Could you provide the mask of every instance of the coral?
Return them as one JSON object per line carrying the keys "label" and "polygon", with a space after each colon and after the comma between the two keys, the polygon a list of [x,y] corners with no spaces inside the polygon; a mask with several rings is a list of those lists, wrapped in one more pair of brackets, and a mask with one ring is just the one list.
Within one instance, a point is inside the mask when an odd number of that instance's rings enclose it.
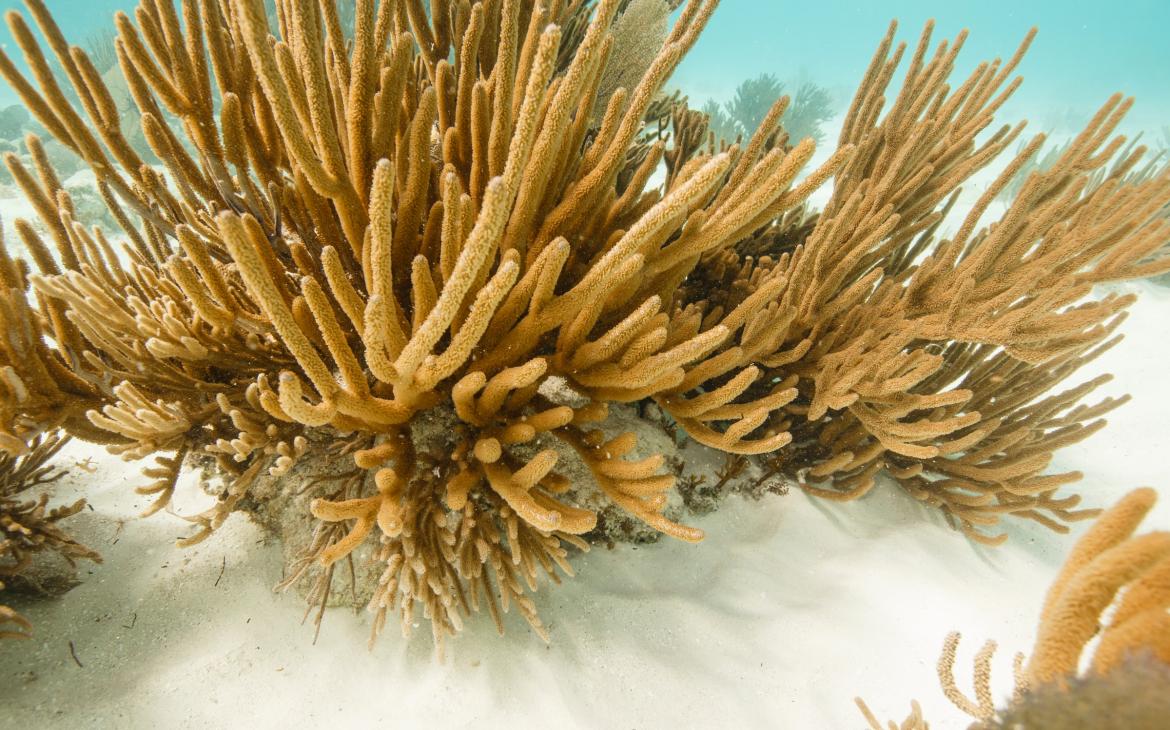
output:
{"label": "coral", "polygon": [[[737,87],[733,99],[722,106],[712,100],[708,101],[701,110],[711,118],[711,128],[716,134],[716,141],[734,142],[738,134],[748,139],[754,134],[779,98],[785,95],[786,85],[773,74],[763,74],[744,81]],[[810,81],[804,81],[798,85],[786,107],[781,123],[783,130],[793,143],[809,138],[820,144],[826,140],[821,126],[834,116],[831,96],[827,90]]]}
{"label": "coral", "polygon": [[929,724],[925,719],[920,706],[916,701],[912,701],[910,714],[900,723],[889,721],[885,729],[862,698],[855,698],[855,702],[869,724],[871,730],[929,730]]}
{"label": "coral", "polygon": [[[1057,162],[1067,149],[1067,144],[1048,145],[1030,157],[1020,166],[1011,179],[998,194],[997,199],[1001,201],[1011,201],[1017,196],[1028,178],[1033,172],[1042,172],[1050,170]],[[1026,143],[1020,143],[1016,153],[1024,152]]]}
{"label": "coral", "polygon": [[[1170,532],[1157,531],[1137,536],[1133,534],[1158,497],[1152,488],[1133,491],[1098,519],[1092,528],[1077,542],[1047,594],[1035,643],[1023,676],[1027,686],[1047,684],[1075,674],[1086,646],[1095,636],[1098,640],[1092,657],[1091,671],[1107,674],[1126,653],[1137,648],[1149,649],[1163,662],[1170,663],[1170,564]],[[1122,589],[1126,589],[1105,624],[1100,626],[1102,616]]]}
{"label": "coral", "polygon": [[[332,25],[333,29],[341,33],[346,40],[352,40],[355,26],[356,0],[335,0],[332,12],[336,14],[336,22]],[[270,32],[275,36],[279,37],[281,29],[280,13],[285,12],[283,4],[278,0],[264,0],[266,18],[267,18]],[[431,8],[427,7],[424,12],[430,17]]]}
{"label": "coral", "polygon": [[[1107,675],[1133,653],[1149,653],[1153,660],[1170,665],[1170,532],[1156,531],[1137,536],[1133,534],[1158,497],[1153,489],[1145,488],[1132,491],[1102,515],[1075,545],[1048,591],[1042,611],[1034,645],[1025,662],[1023,654],[1016,657],[1016,697],[1046,686],[1067,688],[1069,681],[1077,677],[1090,641],[1097,640],[1087,662],[1091,674]],[[948,636],[938,670],[945,693],[954,704],[976,718],[987,720],[995,714],[990,688],[990,663],[996,643],[987,641],[975,659],[975,701],[966,697],[955,683],[952,673],[959,637],[957,633]]]}
{"label": "coral", "polygon": [[[951,183],[1012,143],[1023,127],[1001,127],[979,146],[967,137],[965,161],[955,159],[954,129],[984,129],[1008,91],[974,92],[975,85],[1006,81],[1028,42],[1005,65],[986,68],[955,88],[928,79],[932,68],[952,63],[956,47],[943,45],[926,64],[923,38],[904,86],[923,93],[899,95],[875,134],[865,131],[881,106],[881,96],[862,90],[846,117],[841,141],[857,145],[812,233],[790,256],[812,264],[794,266],[785,289],[796,312],[787,337],[806,348],[776,375],[801,374],[798,399],[786,412],[804,419],[792,424],[796,463],[811,463],[808,489],[819,496],[849,499],[867,492],[883,469],[919,500],[938,506],[971,538],[994,544],[1006,537],[987,532],[1005,513],[1027,518],[1061,531],[1061,522],[1093,514],[1074,511],[1075,497],[1055,497],[1057,488],[1080,477],[1079,473],[1044,474],[1055,449],[1081,440],[1104,425],[1100,417],[1125,399],[1080,403],[1106,376],[1060,391],[1058,385],[1117,341],[1112,337],[1132,296],[1109,295],[1084,301],[1098,282],[1158,274],[1169,262],[1155,258],[1167,235],[1167,221],[1158,217],[1169,178],[1164,174],[1129,185],[1119,181],[1141,161],[1141,148],[1116,163],[1103,185],[1086,190],[1090,176],[1123,147],[1124,139],[1109,136],[1131,102],[1113,97],[1049,172],[1034,173],[995,227],[979,227],[990,201],[1045,138],[1038,134],[981,196],[953,235],[936,242],[934,230],[954,200]],[[1114,214],[1140,218],[1140,233],[1116,251],[1126,262],[1103,250],[1114,232]],[[888,39],[870,67],[869,78],[887,78],[897,55]],[[985,99],[991,109],[971,110],[972,99]],[[899,180],[910,182],[910,190],[894,192]],[[912,109],[937,109],[917,118]],[[832,478],[829,489],[814,483]]]}
{"label": "coral", "polygon": [[[1155,179],[1166,175],[1170,168],[1170,151],[1164,148],[1146,156],[1141,164],[1124,170],[1120,169],[1135,153],[1146,148],[1140,145],[1143,133],[1139,133],[1125,145],[1112,165],[1099,167],[1087,178],[1084,189],[1086,193],[1095,191],[1108,181],[1121,181],[1132,184]],[[1044,147],[1037,150],[1020,165],[1006,186],[999,193],[996,199],[1002,202],[1014,200],[1033,173],[1048,171],[1060,161],[1073,140],[1069,140],[1060,144]],[[1165,286],[1170,284],[1170,274],[1152,274],[1148,281]],[[1154,257],[1170,258],[1170,237]],[[1170,206],[1165,206],[1162,213],[1164,218],[1170,219]],[[1018,152],[1023,156],[1025,147],[1022,143]]]}
{"label": "coral", "polygon": [[[42,551],[53,551],[71,563],[78,559],[100,561],[98,554],[78,543],[62,530],[58,523],[82,510],[86,503],[82,499],[69,506],[48,508],[48,496],[43,494],[38,499],[24,499],[21,494],[59,479],[65,472],[47,464],[59,451],[69,439],[53,435],[34,439],[26,453],[18,458],[0,450],[0,592],[5,589],[5,580],[20,579],[29,567],[34,555]],[[27,620],[10,608],[0,604],[0,639],[29,636],[32,626]]]}
{"label": "coral", "polygon": [[118,64],[115,48],[116,34],[113,29],[104,28],[91,34],[86,43],[86,54],[99,74],[104,74]]}
{"label": "coral", "polygon": [[1065,687],[1045,685],[1028,692],[996,713],[993,718],[973,724],[970,730],[1096,730],[1109,727],[1124,728],[1128,730],[1158,730],[1165,727],[1167,715],[1170,711],[1170,665],[1141,653],[1130,655],[1107,674],[1090,674],[1071,678]]}
{"label": "coral", "polygon": [[[1121,164],[1141,148],[1142,133],[1138,133],[1122,150],[1113,166],[1103,166],[1096,169],[1086,182],[1086,191],[1092,191],[1098,188],[1107,180],[1121,180],[1132,183],[1153,179],[1164,173],[1167,168],[1167,159],[1170,154],[1166,149],[1161,149],[1145,157],[1142,164],[1121,173],[1116,166]],[[1017,197],[1024,184],[1033,172],[1046,172],[1056,165],[1073,141],[1069,140],[1059,144],[1045,147],[1036,152],[1018,167],[1010,181],[999,193],[998,199],[1002,201],[1010,201]],[[1021,144],[1017,152],[1021,153],[1025,150],[1025,145]]]}
{"label": "coral", "polygon": [[599,123],[617,89],[634,89],[657,56],[668,31],[668,17],[672,9],[666,0],[631,0],[614,22],[612,29],[612,46],[598,81],[598,90],[592,113],[595,121]]}
{"label": "coral", "polygon": [[[0,70],[47,132],[85,161],[124,239],[86,228],[35,137],[30,139],[32,169],[11,153],[5,161],[47,232],[16,222],[35,274],[6,258],[3,298],[8,327],[0,351],[0,438],[16,454],[37,434],[59,428],[131,459],[155,457],[141,491],[166,508],[184,464],[204,465],[222,481],[214,507],[188,518],[197,529],[183,544],[204,540],[232,513],[303,493],[315,525],[292,574],[320,580],[311,595],[324,606],[337,564],[371,553],[380,577],[370,586],[375,635],[393,610],[408,631],[420,606],[439,643],[481,605],[494,615],[512,605],[542,634],[530,595],[542,574],[553,581],[614,513],[680,540],[698,542],[703,532],[679,522],[670,498],[675,477],[635,431],[607,432],[609,410],[650,401],[694,442],[798,475],[811,493],[835,499],[860,497],[883,470],[979,540],[1004,514],[1030,518],[1057,529],[1078,516],[1075,496],[1056,496],[1077,474],[1044,474],[1054,450],[1091,434],[1114,402],[1080,403],[1100,380],[1048,395],[1110,343],[1131,297],[1091,298],[1093,284],[1161,272],[1169,263],[1150,259],[1168,227],[1156,214],[1170,199],[1170,177],[1122,182],[1141,157],[1135,149],[1091,192],[1084,185],[1123,145],[1112,135],[1131,101],[1112,98],[1051,170],[1032,175],[1004,218],[983,222],[992,189],[951,237],[937,231],[963,183],[1016,142],[1023,125],[993,129],[994,114],[1020,82],[1011,77],[1021,56],[981,66],[963,83],[948,80],[964,36],[931,49],[932,26],[923,33],[892,104],[885,101],[903,52],[891,25],[847,115],[837,151],[801,177],[817,146],[811,138],[789,146],[780,126],[788,98],[769,105],[748,141],[714,149],[702,114],[659,92],[716,9],[717,0],[688,1],[642,75],[612,93],[597,125],[592,117],[624,2],[373,2],[357,2],[351,37],[333,1],[280,0],[274,37],[262,0],[150,2],[117,17],[116,52],[146,140],[166,171],[148,165],[128,141],[121,111],[83,49],[68,46],[42,0],[27,0],[28,10],[80,102],[71,104],[23,15],[6,16],[34,81],[0,52]],[[832,179],[832,197],[819,213],[804,202]]]}
{"label": "coral", "polygon": [[729,146],[737,141],[742,136],[734,121],[719,103],[713,100],[708,100],[699,110],[707,116],[709,129],[714,136],[715,144],[721,146],[725,145]]}
{"label": "coral", "polygon": [[[974,698],[968,696],[958,686],[953,673],[960,637],[956,631],[946,638],[937,669],[944,694],[957,707],[978,720],[971,729],[1104,727],[1160,728],[1170,707],[1165,690],[1170,673],[1170,531],[1135,532],[1158,498],[1153,488],[1134,489],[1099,517],[1074,546],[1048,590],[1031,653],[1014,657],[1015,689],[1011,702],[1002,710],[996,709],[991,688],[991,665],[997,643],[988,640],[974,658]],[[862,701],[857,702],[873,727],[879,727]]]}
{"label": "coral", "polygon": [[798,86],[792,97],[791,103],[783,118],[782,123],[791,140],[796,141],[811,137],[819,144],[825,141],[825,134],[821,127],[834,116],[832,98],[828,90],[810,81],[806,81]]}
{"label": "coral", "polygon": [[771,108],[784,93],[784,86],[774,74],[762,74],[758,76],[744,80],[737,87],[731,100],[725,104],[726,111],[745,137],[751,137],[758,129]]}

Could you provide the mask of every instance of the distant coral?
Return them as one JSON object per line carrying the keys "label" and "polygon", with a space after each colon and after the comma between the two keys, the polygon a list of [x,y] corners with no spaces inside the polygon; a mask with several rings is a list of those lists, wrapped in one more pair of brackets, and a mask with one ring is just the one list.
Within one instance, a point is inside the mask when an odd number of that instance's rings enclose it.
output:
{"label": "distant coral", "polygon": [[794,143],[809,137],[820,143],[826,140],[823,127],[835,114],[832,102],[832,97],[828,90],[810,81],[806,81],[799,85],[781,122],[790,139]]}
{"label": "distant coral", "polygon": [[630,0],[623,11],[614,22],[612,29],[612,47],[599,79],[597,96],[593,109],[593,118],[599,125],[614,92],[621,88],[631,95],[657,56],[668,31],[668,18],[672,7],[664,0]]}
{"label": "distant coral", "polygon": [[722,105],[713,100],[708,100],[699,110],[708,116],[708,128],[713,135],[717,147],[724,144],[729,145],[736,142],[743,135],[736,123],[726,111]]}
{"label": "distant coral", "polygon": [[784,93],[785,87],[774,74],[763,74],[745,80],[736,88],[733,98],[725,104],[725,110],[734,121],[745,138],[751,137],[758,128],[771,108]]}
{"label": "distant coral", "polygon": [[17,104],[0,109],[0,139],[12,141],[20,138],[31,121],[31,116],[28,111],[23,105]]}
{"label": "distant coral", "polygon": [[116,66],[118,62],[115,44],[117,33],[111,28],[103,28],[90,35],[86,43],[86,52],[98,73],[103,74]]}
{"label": "distant coral", "polygon": [[[710,99],[701,109],[711,118],[711,126],[717,141],[734,142],[737,136],[749,139],[760,126],[771,107],[785,94],[786,86],[774,74],[764,74],[744,81],[736,88],[733,98],[722,106]],[[835,116],[831,95],[828,90],[810,81],[804,81],[798,85],[787,106],[780,124],[790,143],[795,144],[807,138],[819,143],[825,141],[824,124]]]}

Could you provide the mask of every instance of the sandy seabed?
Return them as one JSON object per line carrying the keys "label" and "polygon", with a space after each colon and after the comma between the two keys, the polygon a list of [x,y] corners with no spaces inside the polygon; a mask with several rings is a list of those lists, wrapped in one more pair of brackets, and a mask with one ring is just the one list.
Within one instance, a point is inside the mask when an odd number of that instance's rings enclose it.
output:
{"label": "sandy seabed", "polygon": [[[135,494],[140,464],[122,462],[96,447],[74,442],[60,458],[61,465],[85,464],[52,487],[58,503],[85,496],[92,506],[68,524],[79,540],[104,554],[103,565],[82,564],[82,584],[58,600],[13,602],[35,625],[34,639],[0,643],[0,728],[548,727],[553,728],[859,728],[865,726],[851,699],[861,694],[879,716],[902,718],[917,697],[934,728],[966,727],[966,719],[943,698],[935,677],[935,662],[947,631],[962,629],[958,677],[966,687],[972,653],[988,637],[1001,643],[993,674],[1001,698],[1010,690],[1012,652],[1029,648],[1043,593],[1073,540],[1031,523],[1012,521],[1010,543],[994,550],[973,544],[898,489],[884,485],[856,504],[825,503],[796,492],[751,503],[733,496],[717,513],[693,521],[709,535],[698,547],[667,540],[653,546],[598,548],[574,561],[578,576],[534,598],[553,640],[545,646],[516,614],[507,617],[507,636],[497,637],[487,616],[476,616],[438,664],[426,624],[407,642],[391,630],[368,652],[369,615],[330,609],[316,644],[299,596],[271,592],[282,572],[281,548],[239,514],[206,543],[185,550],[172,546],[190,527],[172,515],[136,519],[148,500]],[[1118,376],[1101,394],[1132,393],[1135,399],[1111,415],[1108,429],[1058,454],[1053,470],[1080,469],[1087,475],[1077,488],[1090,506],[1105,506],[1136,485],[1167,487],[1166,453],[1170,446],[1170,289],[1128,283],[1143,295],[1124,326],[1127,338],[1074,381],[1105,371]],[[190,511],[202,498],[188,473],[177,508]],[[1169,497],[1148,518],[1146,526],[1170,526]]]}

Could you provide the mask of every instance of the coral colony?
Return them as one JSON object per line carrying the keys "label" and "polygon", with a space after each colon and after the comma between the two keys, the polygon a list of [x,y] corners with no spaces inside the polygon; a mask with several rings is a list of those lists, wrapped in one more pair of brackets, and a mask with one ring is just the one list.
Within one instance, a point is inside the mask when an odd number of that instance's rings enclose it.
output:
{"label": "coral colony", "polygon": [[[1015,688],[1009,705],[996,709],[990,684],[991,660],[997,646],[994,641],[986,642],[974,658],[974,697],[969,697],[958,687],[953,671],[959,640],[958,632],[947,636],[937,670],[946,697],[958,708],[978,720],[971,730],[1048,730],[1113,727],[1152,730],[1164,726],[1170,703],[1170,602],[1170,533],[1162,531],[1133,535],[1158,498],[1154,489],[1143,488],[1132,491],[1101,515],[1085,535],[1076,543],[1047,593],[1032,654],[1015,656]],[[929,730],[919,706],[914,702],[911,713],[902,724],[888,723],[893,730]],[[863,700],[856,700],[873,730],[884,730]]]}
{"label": "coral colony", "polygon": [[[489,0],[360,0],[346,25],[334,0],[278,0],[270,18],[262,0],[143,0],[132,15],[117,14],[114,52],[129,99],[124,108],[85,50],[64,39],[43,0],[6,17],[28,73],[0,52],[0,71],[47,134],[84,161],[118,230],[87,226],[36,136],[4,161],[40,220],[19,220],[0,262],[0,447],[10,453],[0,515],[5,561],[41,547],[92,557],[57,530],[55,514],[9,498],[64,434],[136,460],[153,457],[140,491],[153,497],[152,513],[167,507],[182,469],[201,469],[217,503],[191,520],[190,544],[207,538],[235,510],[262,516],[269,505],[301,495],[293,578],[317,576],[311,596],[323,606],[338,563],[373,565],[365,585],[376,635],[393,612],[408,631],[420,609],[439,644],[482,607],[496,619],[513,605],[547,639],[529,592],[571,570],[571,556],[633,524],[691,543],[704,537],[674,505],[675,469],[638,434],[651,430],[731,455],[730,465],[762,464],[828,500],[858,499],[883,475],[982,544],[1004,541],[1000,520],[1023,517],[1055,530],[1095,513],[1061,490],[1081,475],[1048,471],[1053,452],[1093,434],[1122,399],[1086,400],[1107,378],[1078,380],[1077,370],[1114,344],[1132,295],[1101,294],[1097,284],[1164,273],[1170,176],[1133,174],[1144,154],[1114,133],[1133,100],[1112,97],[1056,159],[1028,175],[999,220],[987,221],[989,206],[1044,144],[1043,134],[1023,142],[1024,124],[997,126],[995,115],[1021,82],[1014,74],[1032,36],[1006,61],[982,62],[967,79],[950,78],[966,34],[936,44],[929,24],[915,46],[896,43],[892,24],[848,108],[835,150],[810,170],[816,142],[789,134],[787,96],[769,103],[749,138],[717,139],[705,115],[662,88],[716,10],[717,0]],[[966,215],[948,221],[962,186],[1006,151],[1020,149]],[[645,429],[614,429],[616,412],[645,414]],[[832,191],[819,211],[808,200],[823,187]]]}

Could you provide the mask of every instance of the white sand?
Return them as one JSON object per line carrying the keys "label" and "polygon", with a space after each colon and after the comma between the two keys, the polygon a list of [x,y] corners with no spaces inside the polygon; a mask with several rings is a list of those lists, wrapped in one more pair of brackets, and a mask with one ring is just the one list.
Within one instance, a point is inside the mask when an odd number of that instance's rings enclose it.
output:
{"label": "white sand", "polygon": [[[316,646],[299,597],[270,592],[282,573],[279,549],[242,516],[235,516],[209,542],[184,551],[171,545],[189,526],[174,517],[134,518],[147,502],[131,489],[142,482],[135,464],[125,464],[93,447],[75,443],[63,458],[66,463],[92,456],[97,472],[75,471],[55,488],[61,502],[85,494],[93,507],[72,520],[77,536],[106,556],[102,566],[83,565],[84,583],[60,600],[16,604],[36,625],[35,639],[0,644],[0,726],[89,728],[350,727],[522,727],[591,728],[750,727],[859,728],[864,725],[851,700],[860,693],[879,715],[901,719],[911,698],[919,698],[935,728],[965,727],[965,719],[941,696],[933,668],[945,633],[962,628],[961,672],[982,640],[995,637],[1002,646],[994,666],[1001,693],[1010,681],[1010,655],[1029,645],[1042,594],[1073,539],[1017,522],[1011,543],[994,551],[973,545],[895,488],[880,488],[859,503],[837,506],[795,493],[750,504],[734,498],[718,513],[697,522],[709,535],[699,547],[669,541],[650,547],[597,550],[576,561],[579,577],[538,595],[537,603],[554,642],[547,647],[514,615],[501,639],[483,616],[449,646],[447,663],[436,664],[426,624],[409,643],[388,632],[371,653],[365,649],[369,617],[331,609]],[[1139,286],[1144,295],[1124,328],[1130,337],[1097,365],[1119,376],[1108,392],[1136,395],[1093,440],[1063,452],[1056,467],[1081,469],[1088,475],[1080,487],[1090,505],[1106,505],[1134,485],[1169,485],[1164,466],[1170,428],[1167,363],[1170,352],[1170,290]],[[1170,526],[1169,498],[1147,525]],[[70,640],[82,665],[70,658]]]}

